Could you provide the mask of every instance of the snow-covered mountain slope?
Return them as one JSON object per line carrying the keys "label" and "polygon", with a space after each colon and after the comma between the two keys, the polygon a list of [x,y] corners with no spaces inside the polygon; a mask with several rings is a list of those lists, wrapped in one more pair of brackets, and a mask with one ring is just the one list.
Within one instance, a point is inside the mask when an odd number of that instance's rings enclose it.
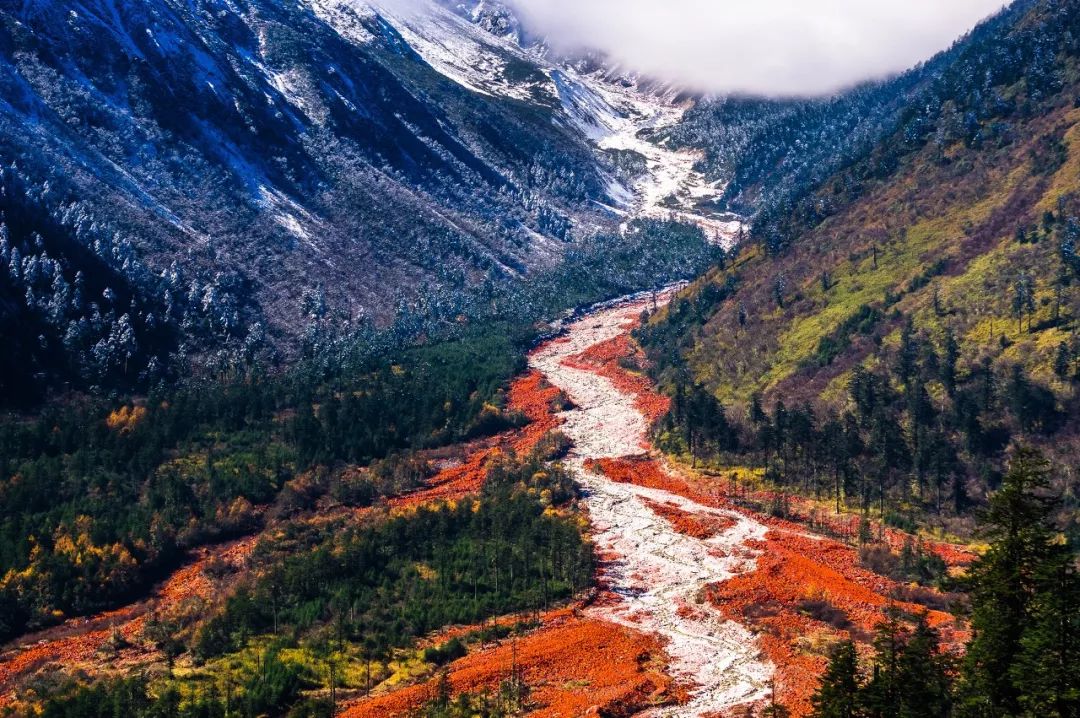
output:
{"label": "snow-covered mountain slope", "polygon": [[630,162],[634,169],[607,185],[612,206],[627,215],[679,220],[698,225],[719,242],[731,243],[740,226],[735,217],[704,208],[724,191],[693,168],[701,156],[692,150],[675,150],[651,140],[678,123],[691,103],[675,88],[658,86],[599,61],[553,56],[542,40],[528,40],[511,9],[499,3],[482,0],[468,4],[430,3],[404,6],[394,2],[346,0],[312,0],[318,11],[335,23],[352,13],[366,13],[388,21],[429,65],[448,78],[473,91],[544,105],[557,104],[561,111],[554,120],[580,132],[599,149]]}
{"label": "snow-covered mountain slope", "polygon": [[21,262],[33,255],[72,285],[80,271],[92,294],[75,307],[44,273],[28,295],[21,269],[0,292],[3,319],[35,327],[27,335],[46,357],[62,350],[85,354],[113,335],[114,321],[127,316],[137,346],[202,336],[187,352],[214,346],[249,354],[257,344],[296,348],[314,324],[351,325],[367,318],[384,321],[401,309],[453,318],[486,301],[483,287],[504,286],[556,265],[575,244],[600,232],[613,234],[628,218],[677,216],[717,231],[725,227],[702,209],[716,190],[692,169],[694,154],[653,144],[649,134],[678,121],[686,105],[674,90],[647,86],[599,61],[556,57],[498,2],[422,0],[408,4],[378,0],[71,0],[30,0],[0,8],[0,153],[4,168],[0,212]]}

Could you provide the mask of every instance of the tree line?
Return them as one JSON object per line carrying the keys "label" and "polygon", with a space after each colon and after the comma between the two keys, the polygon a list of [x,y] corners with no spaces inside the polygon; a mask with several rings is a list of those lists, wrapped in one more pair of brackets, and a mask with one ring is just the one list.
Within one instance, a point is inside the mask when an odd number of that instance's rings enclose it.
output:
{"label": "tree line", "polygon": [[657,443],[666,450],[691,456],[692,461],[725,459],[763,464],[769,482],[821,498],[831,497],[838,512],[846,505],[867,512],[873,509],[894,522],[902,522],[905,506],[936,514],[966,515],[980,502],[976,492],[996,487],[1001,479],[1000,467],[1005,450],[1016,437],[1050,437],[1064,425],[1066,417],[1052,391],[1030,378],[1020,363],[996,368],[987,359],[966,370],[961,369],[959,345],[951,331],[937,342],[909,321],[902,325],[898,349],[883,355],[873,368],[854,366],[847,387],[848,408],[841,412],[816,409],[808,403],[789,407],[783,400],[767,408],[759,394],[752,395],[745,415],[735,416],[710,393],[692,381],[685,370],[676,374],[671,411],[656,426]]}
{"label": "tree line", "polygon": [[910,627],[894,612],[877,628],[872,659],[861,661],[852,641],[837,644],[814,700],[814,718],[1022,718],[1038,716],[1065,718],[1080,715],[1080,578],[1075,551],[1065,539],[1055,520],[1057,498],[1051,494],[1047,463],[1036,451],[1018,448],[1000,489],[990,499],[982,527],[990,548],[971,566],[966,581],[971,601],[970,622],[972,637],[962,657],[942,651],[937,633],[919,616]]}

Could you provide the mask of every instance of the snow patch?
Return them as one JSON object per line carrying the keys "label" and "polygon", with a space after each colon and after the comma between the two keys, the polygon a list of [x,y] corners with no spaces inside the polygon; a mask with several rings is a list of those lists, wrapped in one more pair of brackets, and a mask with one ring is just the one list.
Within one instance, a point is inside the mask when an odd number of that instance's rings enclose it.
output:
{"label": "snow patch", "polygon": [[626,202],[627,190],[619,182],[609,187],[609,193],[615,203],[633,206],[631,216],[679,221],[699,227],[710,242],[729,248],[737,239],[741,224],[734,215],[705,210],[700,206],[721,196],[724,189],[719,183],[710,181],[694,167],[702,157],[698,151],[673,149],[649,139],[659,131],[678,124],[689,105],[676,103],[674,97],[641,90],[636,84],[622,81],[614,82],[601,73],[578,74],[572,67],[552,73],[564,111],[574,125],[601,149],[633,152],[644,158],[646,170],[629,189],[635,200]]}
{"label": "snow patch", "polygon": [[377,40],[376,36],[368,28],[365,21],[373,21],[377,18],[377,14],[371,6],[363,2],[352,2],[348,0],[309,0],[310,6],[317,17],[331,26],[343,37],[357,44],[366,44]]}
{"label": "snow patch", "polygon": [[[569,61],[551,57],[543,43],[524,47],[515,19],[502,8],[488,7],[483,3],[456,5],[430,0],[402,3],[391,0],[307,0],[317,15],[353,42],[369,43],[379,39],[367,27],[387,26],[436,71],[467,90],[490,97],[506,97],[553,109],[552,121],[584,136],[600,151],[624,150],[643,156],[646,170],[631,182],[609,178],[606,191],[611,205],[627,219],[644,218],[679,221],[700,227],[709,241],[728,248],[738,240],[740,225],[736,216],[711,210],[708,203],[722,196],[724,188],[693,169],[701,156],[693,151],[672,149],[651,139],[660,131],[678,123],[691,103],[680,101],[677,91],[643,87],[636,77],[619,74],[610,68],[589,71]],[[274,85],[297,106],[287,82]]]}
{"label": "snow patch", "polygon": [[549,80],[542,72],[536,71],[536,58],[517,44],[515,34],[497,35],[439,3],[431,1],[404,4],[390,0],[309,0],[313,11],[345,37],[356,42],[368,43],[378,39],[365,26],[365,21],[385,22],[433,69],[462,87],[478,94],[534,101],[546,94],[553,97]]}
{"label": "snow patch", "polygon": [[261,184],[258,189],[259,204],[270,212],[274,222],[317,252],[323,254],[323,250],[315,243],[309,231],[305,226],[316,226],[320,224],[319,220],[300,205],[279,191]]}

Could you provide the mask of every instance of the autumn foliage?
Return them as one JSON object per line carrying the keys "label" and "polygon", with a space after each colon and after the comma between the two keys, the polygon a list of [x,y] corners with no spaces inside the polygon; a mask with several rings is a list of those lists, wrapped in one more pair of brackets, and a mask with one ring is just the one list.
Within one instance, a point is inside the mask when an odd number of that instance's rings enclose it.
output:
{"label": "autumn foliage", "polygon": [[[515,640],[506,640],[496,648],[472,654],[454,663],[448,676],[454,693],[493,690],[510,674],[515,662],[531,689],[531,715],[548,718],[575,718],[586,715],[629,716],[644,708],[678,701],[680,693],[671,678],[665,675],[663,648],[655,638],[611,623],[577,616],[574,611],[564,610],[546,616],[542,628]],[[380,718],[406,715],[433,696],[436,684],[433,680],[360,703],[343,712],[344,718]]]}
{"label": "autumn foliage", "polygon": [[[670,398],[658,392],[652,382],[640,370],[646,362],[644,354],[627,332],[612,339],[602,342],[590,347],[580,354],[564,362],[567,366],[593,372],[612,381],[617,389],[634,397],[636,407],[649,422],[654,422],[666,414],[670,407]],[[637,371],[627,367],[637,367]]]}
{"label": "autumn foliage", "polygon": [[[757,553],[755,570],[709,587],[708,600],[729,618],[756,630],[761,648],[776,668],[775,685],[778,699],[797,716],[809,715],[810,699],[827,662],[827,648],[848,634],[862,642],[868,641],[890,605],[914,615],[925,611],[924,607],[894,599],[901,587],[899,583],[860,567],[858,549],[835,540],[808,535],[803,527],[789,521],[754,515],[771,528],[762,543],[749,547]],[[613,480],[673,492],[709,506],[746,511],[728,501],[720,490],[682,476],[648,456],[629,459],[604,459],[589,463],[589,467]],[[700,523],[713,517],[692,517],[672,507],[648,500],[649,505],[685,533],[702,537]],[[938,611],[928,612],[930,624],[942,631],[948,644],[960,644],[967,636],[951,615]]]}

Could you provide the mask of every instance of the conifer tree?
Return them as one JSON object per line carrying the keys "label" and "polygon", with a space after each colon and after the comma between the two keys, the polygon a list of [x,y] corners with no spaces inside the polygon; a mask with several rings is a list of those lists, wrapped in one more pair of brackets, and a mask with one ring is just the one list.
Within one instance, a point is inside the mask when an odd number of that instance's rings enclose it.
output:
{"label": "conifer tree", "polygon": [[968,646],[963,666],[960,705],[960,715],[984,718],[1008,717],[1022,715],[1021,697],[1024,687],[1017,682],[1017,665],[1024,653],[1024,630],[1032,617],[1032,600],[1038,588],[1040,567],[1047,561],[1053,535],[1049,519],[1052,502],[1041,494],[1048,486],[1046,461],[1034,450],[1023,448],[1016,451],[1001,488],[991,499],[985,518],[987,538],[992,542],[989,550],[971,568],[972,624],[973,639]]}
{"label": "conifer tree", "polygon": [[1011,668],[1011,680],[1020,692],[1019,701],[1026,715],[1063,717],[1080,716],[1080,577],[1077,572],[1075,557],[1063,538],[1057,538],[1050,543],[1048,555],[1035,572],[1036,592],[1031,601],[1030,616],[1020,642],[1020,652]]}
{"label": "conifer tree", "polygon": [[860,688],[858,656],[854,643],[849,640],[837,645],[833,650],[830,661],[818,690],[811,700],[813,707],[812,718],[856,718],[862,715],[860,711]]}
{"label": "conifer tree", "polygon": [[939,634],[929,624],[925,615],[920,615],[906,641],[899,663],[901,698],[898,714],[899,718],[945,718],[951,715],[952,703],[952,681],[953,657],[941,651]]}
{"label": "conifer tree", "polygon": [[896,718],[900,717],[901,696],[904,689],[900,668],[906,640],[905,631],[894,608],[889,608],[886,613],[886,618],[877,627],[874,640],[875,655],[872,676],[863,691],[867,714],[875,718]]}

